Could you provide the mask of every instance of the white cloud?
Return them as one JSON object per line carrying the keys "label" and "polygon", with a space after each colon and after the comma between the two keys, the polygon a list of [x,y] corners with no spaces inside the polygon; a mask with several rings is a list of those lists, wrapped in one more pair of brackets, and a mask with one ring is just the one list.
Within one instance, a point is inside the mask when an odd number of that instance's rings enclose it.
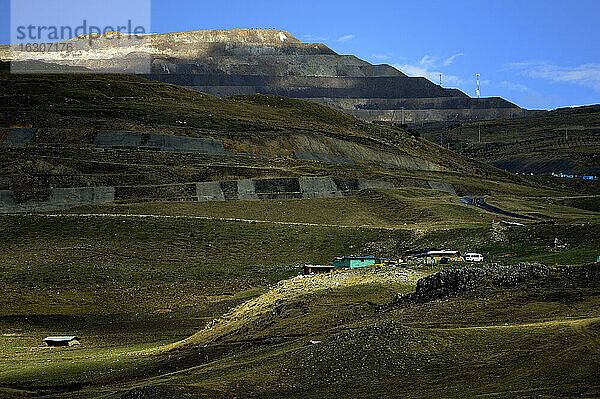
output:
{"label": "white cloud", "polygon": [[[424,65],[420,61],[418,65],[410,64],[395,64],[393,65],[395,68],[412,77],[424,77],[433,82],[439,83],[440,73],[442,73],[443,84],[446,85],[448,84],[457,86],[462,84],[464,82],[458,76],[445,74],[438,70],[430,70],[428,65]],[[429,62],[425,62],[426,64]]]}
{"label": "white cloud", "polygon": [[350,34],[341,37],[336,40],[339,42],[343,42],[354,39],[356,37],[352,34]]}
{"label": "white cloud", "polygon": [[456,86],[461,85],[465,82],[457,76],[443,73],[442,69],[453,63],[456,58],[465,55],[462,53],[457,53],[445,59],[439,57],[428,55],[424,55],[417,64],[411,63],[397,63],[392,66],[400,70],[409,76],[414,77],[424,77],[437,84],[439,83],[440,75],[441,73],[443,85],[451,85]]}
{"label": "white cloud", "polygon": [[511,70],[516,71],[523,76],[548,80],[557,83],[573,83],[593,88],[594,89],[600,91],[600,64],[584,64],[572,67],[565,67],[556,65],[549,62],[521,62],[519,63],[509,63],[504,65],[504,70]]}
{"label": "white cloud", "polygon": [[[431,80],[430,78],[434,76],[435,72],[428,71],[427,68],[422,67],[418,65],[404,64],[395,64],[392,66],[410,76],[415,76],[426,77]],[[439,78],[439,72],[438,75]]]}
{"label": "white cloud", "polygon": [[433,66],[434,64],[438,59],[437,57],[433,57],[428,55],[425,55],[419,62],[420,65],[429,65]]}
{"label": "white cloud", "polygon": [[442,65],[444,66],[448,66],[452,64],[457,57],[464,56],[464,53],[459,53],[455,54],[446,59]]}
{"label": "white cloud", "polygon": [[442,63],[439,57],[436,57],[428,55],[423,56],[419,63],[421,65],[429,65],[432,67],[445,67],[451,65],[457,57],[464,56],[464,53],[458,53],[446,58]]}

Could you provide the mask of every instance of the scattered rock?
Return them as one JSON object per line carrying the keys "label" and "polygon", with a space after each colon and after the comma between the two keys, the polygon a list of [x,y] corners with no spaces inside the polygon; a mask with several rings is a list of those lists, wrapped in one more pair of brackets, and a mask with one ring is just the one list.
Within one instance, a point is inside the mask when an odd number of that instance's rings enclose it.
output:
{"label": "scattered rock", "polygon": [[565,250],[568,248],[568,244],[558,238],[555,238],[554,243],[554,247],[551,249],[554,251],[560,251]]}
{"label": "scattered rock", "polygon": [[496,242],[501,242],[506,241],[506,235],[507,227],[501,223],[495,222],[492,225],[491,229],[491,233],[490,237],[491,241]]}

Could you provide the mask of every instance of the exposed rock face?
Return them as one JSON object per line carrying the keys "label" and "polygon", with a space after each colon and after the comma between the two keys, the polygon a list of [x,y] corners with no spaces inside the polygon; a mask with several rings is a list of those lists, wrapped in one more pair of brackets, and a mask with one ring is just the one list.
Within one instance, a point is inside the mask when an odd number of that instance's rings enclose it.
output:
{"label": "exposed rock face", "polygon": [[534,283],[551,275],[550,267],[538,264],[519,264],[511,266],[505,266],[491,265],[480,268],[476,267],[466,267],[458,269],[451,269],[445,270],[419,280],[414,294],[399,294],[394,303],[400,303],[409,300],[426,301],[450,296],[478,289],[496,287],[514,287],[526,283]]}
{"label": "exposed rock face", "polygon": [[501,98],[472,99],[457,89],[446,89],[423,78],[412,78],[388,65],[372,65],[353,56],[339,55],[324,45],[303,43],[287,32],[271,30],[235,30],[225,31],[202,31],[149,35],[137,40],[127,40],[128,35],[109,35],[76,38],[69,41],[71,51],[35,53],[12,51],[6,46],[0,47],[0,60],[24,60],[37,59],[48,62],[97,70],[139,71],[139,65],[148,64],[148,72],[140,75],[152,79],[183,86],[222,97],[246,94],[269,94],[310,100],[342,110],[369,121],[377,120],[409,123],[456,120],[481,120],[520,116],[528,112]]}
{"label": "exposed rock face", "polygon": [[445,270],[421,279],[417,283],[416,292],[409,294],[399,294],[392,303],[382,308],[415,301],[420,302],[455,296],[467,292],[490,288],[522,287],[526,289],[530,289],[541,286],[570,287],[574,289],[578,287],[598,287],[600,283],[600,264],[577,267],[550,267],[539,264],[530,264],[524,263],[510,266],[488,265],[480,268],[472,267]]}

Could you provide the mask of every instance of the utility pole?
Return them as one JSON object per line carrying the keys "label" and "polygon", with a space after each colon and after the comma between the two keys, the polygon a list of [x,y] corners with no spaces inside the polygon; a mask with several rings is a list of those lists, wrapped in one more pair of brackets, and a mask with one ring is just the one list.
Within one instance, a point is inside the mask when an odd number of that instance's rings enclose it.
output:
{"label": "utility pole", "polygon": [[401,109],[402,111],[402,115],[401,113],[402,117],[402,125],[406,124],[405,123],[404,111],[404,107],[402,107]]}
{"label": "utility pole", "polygon": [[476,74],[477,86],[476,92],[477,96],[477,98],[480,98],[480,74]]}
{"label": "utility pole", "polygon": [[482,125],[478,124],[478,140],[480,144],[481,142],[481,126]]}
{"label": "utility pole", "polygon": [[568,140],[568,129],[566,124],[565,126],[565,140],[569,141]]}

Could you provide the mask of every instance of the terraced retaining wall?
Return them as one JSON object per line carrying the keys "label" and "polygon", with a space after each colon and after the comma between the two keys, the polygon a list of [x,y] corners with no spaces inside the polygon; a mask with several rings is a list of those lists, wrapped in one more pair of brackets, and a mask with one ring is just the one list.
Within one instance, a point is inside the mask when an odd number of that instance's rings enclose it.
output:
{"label": "terraced retaining wall", "polygon": [[[357,139],[345,140],[325,135],[291,134],[287,136],[289,146],[294,148],[294,157],[299,160],[345,164],[351,165],[360,162],[376,164],[387,167],[415,170],[439,171],[443,168],[428,160],[397,151],[390,151],[376,147],[378,143],[364,143]],[[81,140],[69,143],[87,145],[93,149],[107,149],[111,150],[132,149],[179,153],[190,153],[211,155],[257,157],[268,157],[263,154],[248,154],[226,151],[222,140],[213,138],[178,136],[166,134],[154,134],[132,131],[103,130],[86,134],[83,138],[67,130],[60,133],[62,137],[76,136]],[[16,129],[0,128],[0,147],[49,146],[62,146],[65,144],[43,130],[22,128]],[[268,146],[282,143],[273,143],[268,141],[255,144]],[[288,156],[286,150],[282,150],[281,155]]]}
{"label": "terraced retaining wall", "polygon": [[13,128],[0,131],[0,147],[23,147],[31,141],[35,133],[36,129],[30,128]]}
{"label": "terraced retaining wall", "polygon": [[13,190],[0,190],[0,213],[19,213],[55,211],[81,205],[105,203],[124,203],[154,201],[201,201],[248,200],[275,199],[325,198],[348,196],[369,188],[393,188],[393,183],[367,180],[330,177],[302,177],[300,178],[282,178],[251,180],[247,179],[234,181],[218,181],[158,186],[58,188],[51,189],[47,197],[24,201],[19,201]]}
{"label": "terraced retaining wall", "polygon": [[85,187],[83,188],[55,188],[50,191],[49,198],[19,202],[12,190],[0,190],[0,213],[15,213],[44,212],[53,211],[80,205],[99,203],[114,203],[115,193],[114,187]]}
{"label": "terraced retaining wall", "polygon": [[225,152],[222,141],[213,139],[157,134],[151,134],[135,132],[111,131],[99,131],[96,136],[92,148],[136,148],[172,152],[188,152],[208,154],[225,154]]}
{"label": "terraced retaining wall", "polygon": [[211,182],[197,183],[197,189],[198,201],[241,200],[272,199],[317,198],[326,198],[352,195],[361,190],[371,188],[390,188],[394,187],[392,183],[357,179],[346,179],[331,177],[302,177],[300,178],[291,178]]}

